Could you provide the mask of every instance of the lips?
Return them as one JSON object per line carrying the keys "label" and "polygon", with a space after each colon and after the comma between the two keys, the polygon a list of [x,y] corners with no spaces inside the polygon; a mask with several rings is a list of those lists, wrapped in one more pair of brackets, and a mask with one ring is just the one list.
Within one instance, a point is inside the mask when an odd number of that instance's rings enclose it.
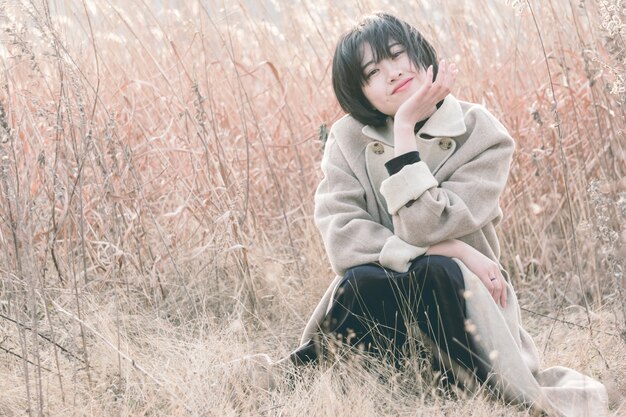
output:
{"label": "lips", "polygon": [[409,83],[414,79],[412,78],[407,78],[399,82],[399,84],[393,89],[392,94],[402,91],[407,88]]}

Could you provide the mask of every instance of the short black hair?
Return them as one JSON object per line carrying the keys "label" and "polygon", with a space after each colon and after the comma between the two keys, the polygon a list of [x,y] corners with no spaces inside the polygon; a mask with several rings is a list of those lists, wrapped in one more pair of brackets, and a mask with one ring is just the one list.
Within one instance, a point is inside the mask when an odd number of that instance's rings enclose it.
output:
{"label": "short black hair", "polygon": [[433,77],[437,75],[438,66],[436,52],[432,46],[415,27],[388,13],[380,12],[365,16],[350,30],[341,37],[335,50],[332,69],[332,81],[335,94],[342,109],[351,115],[361,123],[374,126],[383,126],[388,116],[373,108],[363,93],[362,88],[367,81],[362,69],[363,44],[368,43],[372,49],[374,61],[378,63],[382,60],[390,57],[390,42],[394,41],[404,46],[409,57],[415,67],[426,70],[429,66],[433,65]]}

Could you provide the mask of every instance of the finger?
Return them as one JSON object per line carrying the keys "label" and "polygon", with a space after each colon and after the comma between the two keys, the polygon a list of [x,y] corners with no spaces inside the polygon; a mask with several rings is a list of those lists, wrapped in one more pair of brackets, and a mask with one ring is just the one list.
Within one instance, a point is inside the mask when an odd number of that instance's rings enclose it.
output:
{"label": "finger", "polygon": [[498,297],[496,302],[504,308],[506,305],[506,296],[507,292],[506,283],[500,269],[498,269],[490,273],[491,278],[495,278],[494,283],[497,289],[497,297]]}
{"label": "finger", "polygon": [[445,60],[441,60],[438,62],[438,66],[436,78],[432,81],[436,82],[440,82],[440,81],[445,75],[446,71],[445,64]]}
{"label": "finger", "polygon": [[451,74],[457,71],[459,71],[458,70],[455,63],[453,62],[451,62],[445,66],[445,73],[447,74]]}
{"label": "finger", "polygon": [[453,71],[451,71],[451,66],[445,65],[440,67],[440,71],[437,76],[437,77],[433,86],[436,91],[438,98],[441,99],[445,98],[451,91],[451,89],[454,84],[456,80],[456,73]]}
{"label": "finger", "polygon": [[503,308],[505,308],[507,303],[507,294],[508,286],[503,276],[501,274],[502,280],[503,288],[501,296],[501,304]]}
{"label": "finger", "polygon": [[492,295],[493,299],[497,306],[499,303],[499,292],[495,285],[491,288],[493,288]]}
{"label": "finger", "polygon": [[439,84],[440,84],[443,79],[445,78],[446,74],[446,69],[444,64],[442,64],[446,61],[441,60],[438,64],[437,74],[436,77],[433,81],[434,83]]}
{"label": "finger", "polygon": [[442,81],[443,84],[449,87],[453,85],[456,80],[457,74],[458,74],[458,70],[453,62],[448,67],[445,73],[445,77]]}
{"label": "finger", "polygon": [[501,285],[496,274],[494,273],[489,273],[488,276],[489,281],[492,289],[491,293],[497,305],[500,303],[501,291]]}
{"label": "finger", "polygon": [[420,97],[420,101],[423,99],[427,98],[429,94],[433,94],[431,92],[432,87],[436,84],[432,81],[433,67],[429,65],[425,79],[425,80],[421,86],[413,95],[414,98]]}
{"label": "finger", "polygon": [[454,83],[455,79],[456,80],[459,70],[458,69],[454,63],[453,62],[450,66],[449,75],[450,73],[450,77]]}
{"label": "finger", "polygon": [[496,278],[496,279],[492,281],[494,290],[494,301],[497,303],[495,304],[500,304],[501,291],[502,289],[500,281]]}
{"label": "finger", "polygon": [[486,279],[483,279],[483,282],[490,294],[494,299],[494,301],[498,302],[497,301],[495,292],[495,288],[493,284],[493,280],[492,282],[488,276]]}
{"label": "finger", "polygon": [[492,293],[493,287],[491,282],[488,277],[485,277],[481,275],[482,276],[478,276],[481,281],[488,291],[490,293]]}
{"label": "finger", "polygon": [[431,84],[435,81],[433,78],[433,74],[434,68],[433,70],[433,65],[430,65],[427,69],[426,73],[427,71],[426,82],[423,84]]}
{"label": "finger", "polygon": [[439,77],[439,74],[444,75],[446,72],[447,68],[444,60],[441,60],[437,66],[437,77]]}

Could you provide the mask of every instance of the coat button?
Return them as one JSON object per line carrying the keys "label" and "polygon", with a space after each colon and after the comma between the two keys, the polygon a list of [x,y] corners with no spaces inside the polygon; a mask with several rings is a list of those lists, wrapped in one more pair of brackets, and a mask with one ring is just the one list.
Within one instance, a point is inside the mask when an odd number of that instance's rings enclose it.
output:
{"label": "coat button", "polygon": [[374,153],[379,155],[384,153],[385,152],[384,147],[380,142],[375,142],[372,147],[372,149]]}
{"label": "coat button", "polygon": [[439,142],[439,147],[443,150],[449,150],[452,146],[452,140],[449,138],[442,138]]}

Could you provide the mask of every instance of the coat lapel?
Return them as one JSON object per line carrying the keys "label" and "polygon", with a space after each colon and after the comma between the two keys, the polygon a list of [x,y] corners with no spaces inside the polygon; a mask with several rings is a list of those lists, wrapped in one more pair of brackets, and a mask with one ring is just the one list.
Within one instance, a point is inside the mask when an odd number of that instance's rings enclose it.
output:
{"label": "coat lapel", "polygon": [[422,128],[418,131],[418,135],[422,136],[427,135],[433,137],[457,137],[462,135],[467,131],[464,119],[463,112],[459,103],[454,96],[448,95],[441,106],[427,121]]}

